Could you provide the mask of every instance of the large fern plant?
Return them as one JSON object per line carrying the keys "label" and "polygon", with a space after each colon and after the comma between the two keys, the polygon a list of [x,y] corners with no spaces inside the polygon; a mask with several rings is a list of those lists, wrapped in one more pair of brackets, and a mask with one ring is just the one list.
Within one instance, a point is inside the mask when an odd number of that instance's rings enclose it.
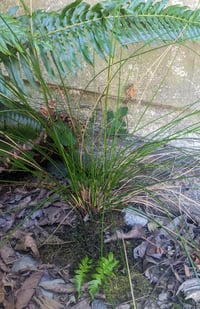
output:
{"label": "large fern plant", "polygon": [[[38,56],[39,56],[49,76],[55,80],[57,72],[63,76],[67,75],[69,71],[75,73],[80,66],[83,60],[93,65],[93,50],[102,58],[106,60],[107,56],[111,56],[113,52],[113,38],[125,47],[130,43],[144,42],[147,43],[157,43],[161,42],[165,44],[183,42],[186,40],[196,41],[200,39],[200,9],[191,10],[187,7],[178,5],[168,6],[168,0],[159,1],[151,0],[146,1],[142,0],[116,0],[102,1],[92,6],[81,0],[77,0],[59,11],[49,12],[38,10],[30,14],[25,6],[26,14],[22,16],[15,17],[15,9],[10,10],[7,14],[0,14],[0,61],[3,66],[13,85],[25,92],[26,88],[23,81],[24,76],[35,87],[38,80],[40,83],[40,75],[38,69]],[[15,89],[11,90],[8,86],[8,80],[5,81],[2,69],[0,72],[0,91],[2,101],[7,96],[14,93]]]}

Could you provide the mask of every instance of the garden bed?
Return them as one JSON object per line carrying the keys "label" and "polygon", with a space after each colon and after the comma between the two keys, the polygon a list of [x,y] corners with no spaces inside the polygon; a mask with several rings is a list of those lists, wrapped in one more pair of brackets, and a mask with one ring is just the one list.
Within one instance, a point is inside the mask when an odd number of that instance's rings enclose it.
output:
{"label": "garden bed", "polygon": [[[182,283],[196,276],[198,272],[199,262],[198,256],[199,230],[199,215],[195,213],[197,207],[189,208],[192,204],[197,206],[199,194],[198,177],[194,177],[194,171],[191,167],[191,157],[185,164],[185,173],[187,165],[187,178],[178,179],[166,188],[166,196],[163,190],[157,193],[164,198],[166,209],[173,207],[173,217],[169,218],[160,207],[151,207],[147,196],[134,197],[124,204],[129,206],[125,216],[124,209],[112,209],[105,211],[105,215],[87,216],[82,220],[77,213],[62,195],[55,191],[50,183],[41,182],[27,174],[9,174],[10,183],[1,184],[0,198],[1,212],[1,248],[0,252],[1,260],[1,304],[6,308],[89,308],[132,308],[133,302],[130,285],[131,279],[135,300],[139,308],[197,308],[199,299],[185,301],[183,295],[179,289]],[[75,270],[82,259],[86,256],[95,260],[99,259],[102,253],[106,257],[110,251],[119,262],[113,277],[108,278],[92,302],[87,291],[87,284],[83,286],[82,296],[78,298],[74,283]],[[153,177],[169,177],[169,171],[151,169],[146,174]],[[169,153],[162,149],[157,153],[159,160],[164,160],[163,153],[167,153],[169,161]],[[194,290],[186,290],[190,298],[195,298],[192,294]],[[147,217],[145,222],[139,214],[137,210]],[[65,185],[66,180],[58,177],[58,181]],[[180,204],[174,207],[178,195]],[[183,170],[183,165],[174,172]],[[187,244],[187,253],[183,248]],[[195,291],[198,298],[198,287]],[[192,258],[193,268],[189,258]],[[15,178],[19,183],[14,183]],[[184,243],[180,240],[184,237]]]}

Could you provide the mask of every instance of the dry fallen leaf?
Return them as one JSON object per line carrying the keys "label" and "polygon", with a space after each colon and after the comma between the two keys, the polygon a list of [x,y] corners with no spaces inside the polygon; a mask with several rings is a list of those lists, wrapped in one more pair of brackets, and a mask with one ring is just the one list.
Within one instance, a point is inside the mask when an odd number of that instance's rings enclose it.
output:
{"label": "dry fallen leaf", "polygon": [[73,284],[69,283],[68,284],[62,279],[56,279],[52,280],[47,280],[40,283],[39,286],[47,290],[52,291],[58,293],[72,293],[76,291],[76,290]]}
{"label": "dry fallen leaf", "polygon": [[27,308],[27,306],[28,304],[35,292],[36,287],[37,287],[40,280],[43,274],[43,272],[41,271],[35,271],[37,272],[33,272],[23,283],[21,287],[17,292],[16,290],[16,308],[14,309],[20,309]]}
{"label": "dry fallen leaf", "polygon": [[15,252],[10,245],[7,245],[3,247],[0,250],[0,254],[2,259],[6,265],[7,265],[12,262],[14,261],[15,257]]}
{"label": "dry fallen leaf", "polygon": [[189,267],[187,267],[189,266],[184,263],[183,267],[184,265],[184,270],[186,277],[191,278],[191,272]]}
{"label": "dry fallen leaf", "polygon": [[138,239],[142,238],[142,240],[145,236],[145,233],[143,228],[144,227],[138,224],[134,226],[129,232],[125,233],[122,231],[116,231],[116,233],[115,234],[111,236],[106,238],[104,241],[104,243],[106,243],[120,239]]}
{"label": "dry fallen leaf", "polygon": [[5,274],[7,272],[8,274],[9,270],[9,269],[2,260],[0,257],[0,270],[2,270]]}
{"label": "dry fallen leaf", "polygon": [[2,281],[4,288],[6,292],[6,297],[3,302],[4,307],[2,308],[7,309],[15,309],[15,305],[14,292],[13,292],[16,285],[15,279],[16,279],[14,275],[14,281],[11,274],[7,274],[9,275],[4,275]]}
{"label": "dry fallen leaf", "polygon": [[90,302],[91,301],[90,298],[87,298],[81,301],[77,304],[71,307],[71,309],[84,309],[82,308],[87,309],[91,309]]}
{"label": "dry fallen leaf", "polygon": [[195,253],[191,255],[192,259],[193,259],[194,263],[198,270],[200,270],[200,260],[198,256],[197,256]]}
{"label": "dry fallen leaf", "polygon": [[29,234],[27,234],[19,240],[15,247],[16,250],[22,251],[26,251],[31,250],[33,254],[36,258],[39,258],[40,255],[35,241],[31,235]]}
{"label": "dry fallen leaf", "polygon": [[4,309],[15,309],[15,304],[14,295],[12,294],[10,295],[8,295],[6,300],[5,298],[4,305]]}
{"label": "dry fallen leaf", "polygon": [[17,210],[20,210],[28,206],[31,201],[31,199],[32,199],[30,195],[25,197],[18,203],[17,208]]}
{"label": "dry fallen leaf", "polygon": [[3,274],[4,273],[0,272],[0,304],[4,303],[5,297],[5,293],[6,293],[3,282]]}
{"label": "dry fallen leaf", "polygon": [[185,294],[185,298],[186,300],[191,298],[195,301],[197,302],[200,301],[200,278],[192,278],[194,279],[189,279],[182,283],[179,287],[177,294],[181,292],[183,292]]}
{"label": "dry fallen leaf", "polygon": [[42,309],[63,309],[65,306],[59,303],[55,300],[49,297],[42,295],[41,295],[37,297],[35,296],[34,295],[33,299],[38,306],[39,304],[39,308]]}

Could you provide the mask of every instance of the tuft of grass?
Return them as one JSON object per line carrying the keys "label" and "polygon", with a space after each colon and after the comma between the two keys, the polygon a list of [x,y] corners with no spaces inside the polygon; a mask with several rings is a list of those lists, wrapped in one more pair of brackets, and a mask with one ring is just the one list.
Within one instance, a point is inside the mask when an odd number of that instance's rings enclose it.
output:
{"label": "tuft of grass", "polygon": [[[129,60],[136,61],[140,55],[145,54],[161,47],[147,47],[148,41],[134,51],[132,55],[127,58],[123,58],[123,50],[118,56],[116,48],[116,38],[111,34],[112,55],[108,56],[107,66],[93,77],[92,83],[103,71],[107,70],[107,79],[105,88],[94,103],[90,114],[86,116],[81,113],[81,102],[76,102],[78,110],[74,111],[74,107],[70,100],[70,95],[63,69],[62,64],[58,64],[58,59],[53,58],[54,64],[54,70],[61,86],[62,92],[59,96],[52,91],[44,76],[39,51],[35,46],[34,29],[30,28],[31,35],[29,39],[32,47],[32,54],[28,53],[25,46],[23,50],[27,71],[37,78],[40,86],[37,90],[42,98],[43,106],[37,109],[30,106],[34,98],[32,82],[26,92],[22,92],[20,84],[16,84],[16,80],[6,78],[3,82],[5,93],[1,93],[3,99],[3,107],[0,113],[0,125],[2,140],[0,146],[0,165],[7,160],[4,169],[8,168],[28,171],[41,178],[48,172],[44,167],[49,164],[67,181],[67,187],[57,182],[60,191],[82,218],[87,215],[92,216],[98,213],[104,213],[105,209],[126,207],[130,203],[139,203],[166,211],[164,207],[166,192],[171,192],[170,181],[182,178],[187,174],[180,172],[190,167],[185,163],[189,154],[192,160],[197,160],[199,153],[188,149],[185,153],[178,149],[176,154],[170,159],[171,147],[167,155],[168,143],[177,142],[199,132],[199,122],[191,123],[192,116],[199,114],[198,102],[191,103],[182,111],[178,114],[168,113],[149,120],[145,118],[156,96],[176,59],[176,55],[148,103],[140,112],[130,133],[126,120],[129,116],[127,108],[120,97],[123,86],[121,71]],[[113,79],[118,80],[118,90],[115,110],[111,110],[109,106],[109,92]],[[104,98],[101,119],[96,116],[102,98]],[[161,118],[170,117],[170,121],[163,125],[157,125]],[[187,124],[183,130],[179,125],[187,120]],[[170,177],[161,177],[169,169]],[[116,28],[121,26],[116,18]],[[56,52],[58,44],[51,48]],[[142,139],[135,137],[144,133]],[[78,50],[80,55],[87,51]],[[60,102],[62,106],[62,111],[58,106]],[[66,119],[70,120],[70,125],[66,123]],[[60,169],[60,161],[64,167]],[[50,40],[48,44],[54,44]],[[58,103],[53,106],[52,102]],[[14,30],[10,29],[12,35]]]}

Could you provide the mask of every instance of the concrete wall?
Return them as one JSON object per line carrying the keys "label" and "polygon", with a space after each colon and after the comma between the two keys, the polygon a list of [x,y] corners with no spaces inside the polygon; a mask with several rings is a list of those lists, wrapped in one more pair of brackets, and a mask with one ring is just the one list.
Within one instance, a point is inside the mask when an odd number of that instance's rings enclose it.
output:
{"label": "concrete wall", "polygon": [[[34,9],[38,9],[42,8],[43,9],[52,10],[61,8],[67,4],[72,2],[74,1],[68,0],[24,0],[24,1],[30,8],[30,4],[33,8]],[[185,5],[189,6],[193,8],[197,7],[199,4],[199,0],[169,0],[169,4],[176,4]],[[17,6],[22,7],[21,3],[20,5],[20,0],[1,0],[0,5],[0,10],[6,10],[10,7],[14,5],[19,5]],[[99,2],[98,0],[85,0],[85,2],[92,4]]]}
{"label": "concrete wall", "polygon": [[[134,100],[128,103],[130,113],[129,126],[133,128],[136,120],[135,115],[137,118],[145,111],[148,102],[152,102],[152,107],[146,111],[144,119],[151,121],[154,116],[156,121],[152,125],[152,130],[172,117],[171,111],[175,114],[185,106],[200,99],[200,57],[194,52],[199,50],[200,45],[188,43],[183,46],[175,45],[149,52],[143,55],[131,59],[121,68],[120,75],[120,94],[124,97],[126,87],[132,84],[134,88],[135,94]],[[83,70],[79,72],[76,77],[69,75],[69,83],[72,87],[84,89],[90,80],[92,80],[96,74],[106,67],[106,63],[96,56],[94,69],[83,62]],[[30,1],[26,0],[27,5],[32,1],[33,9],[40,8],[48,10],[57,9],[73,1],[56,0],[36,0]],[[88,88],[88,90],[101,93],[107,84],[107,70],[95,78]],[[119,74],[111,81],[109,93],[114,96],[118,93],[119,85]],[[184,4],[193,7],[198,7],[199,0],[171,0],[170,4]],[[122,55],[123,59],[135,53],[140,46],[139,44],[136,45],[130,45],[128,49],[123,48]],[[2,0],[0,4],[1,11],[15,4],[19,4],[19,0]],[[119,60],[120,48],[116,52],[116,56],[115,61]],[[171,116],[164,117],[160,121],[160,115],[164,115],[166,112]],[[117,65],[112,67],[113,76],[118,67]],[[90,0],[86,1],[92,4],[98,1]],[[196,122],[198,116],[194,116],[193,121]],[[113,105],[117,102],[111,99]],[[155,45],[148,48],[153,50]],[[146,133],[145,129],[140,132]],[[183,125],[187,125],[186,121]]]}

